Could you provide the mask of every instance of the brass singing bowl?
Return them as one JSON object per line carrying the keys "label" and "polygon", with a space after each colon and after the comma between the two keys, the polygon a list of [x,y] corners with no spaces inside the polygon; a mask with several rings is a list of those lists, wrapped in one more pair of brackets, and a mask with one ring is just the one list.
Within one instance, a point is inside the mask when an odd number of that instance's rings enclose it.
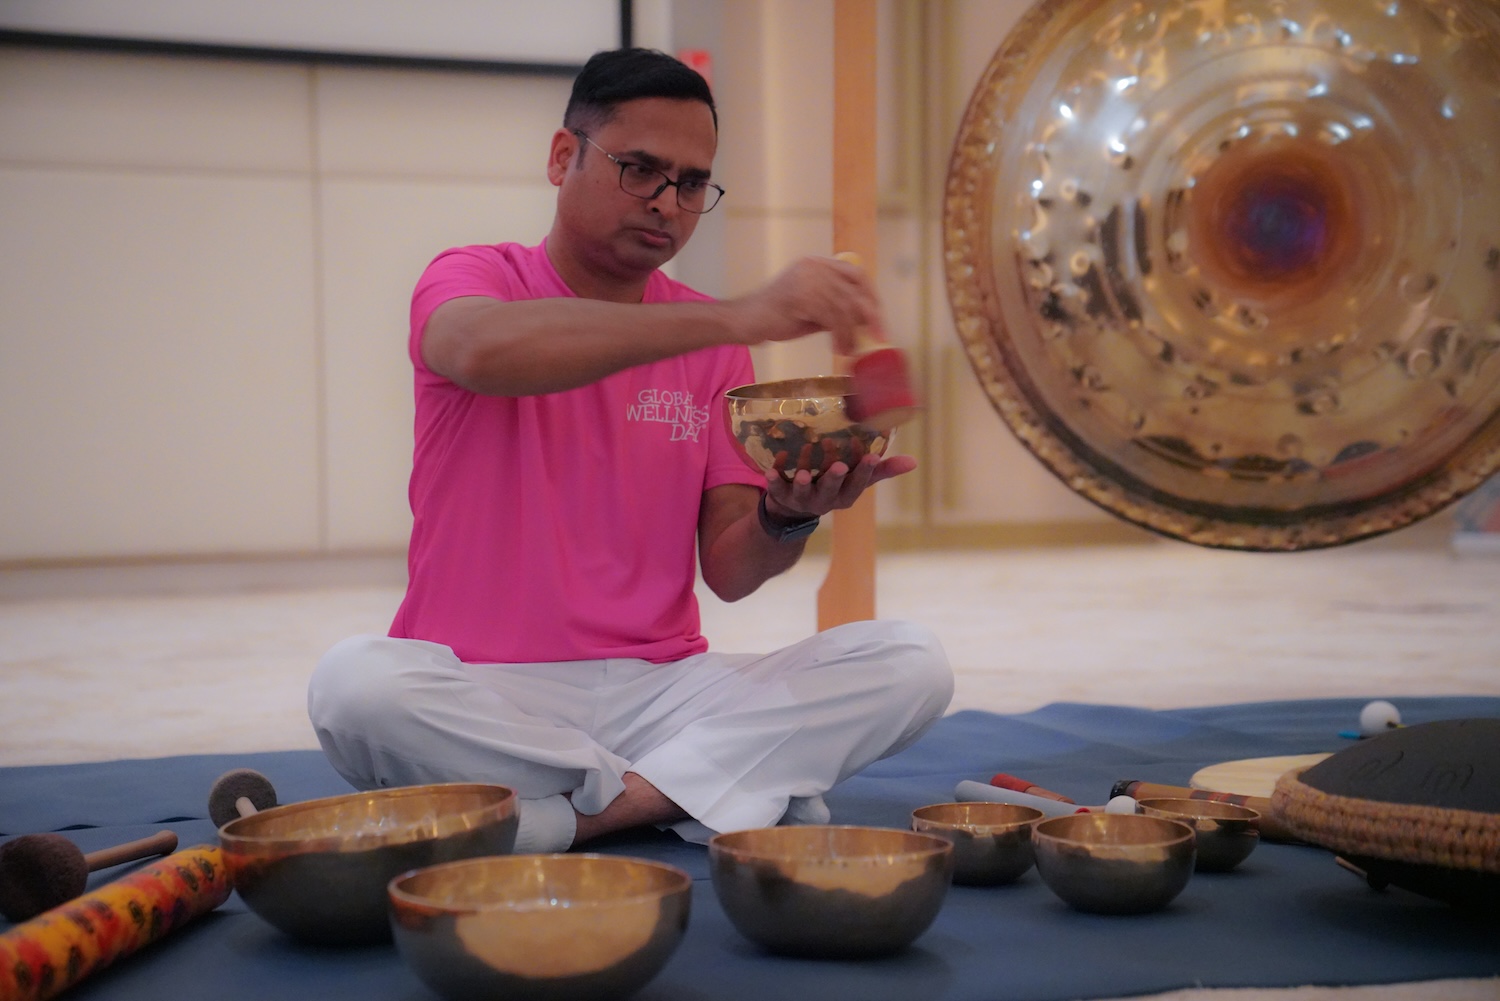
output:
{"label": "brass singing bowl", "polygon": [[766,474],[776,472],[789,481],[799,469],[809,469],[815,479],[838,461],[852,469],[866,454],[883,455],[889,443],[889,432],[857,423],[848,416],[847,401],[852,392],[852,379],[847,376],[818,376],[745,385],[731,390],[726,394],[729,436],[748,465]]}
{"label": "brass singing bowl", "polygon": [[1193,829],[1197,848],[1196,871],[1223,872],[1232,870],[1251,854],[1259,842],[1259,811],[1245,806],[1216,801],[1181,798],[1150,798],[1138,801],[1139,811],[1145,815],[1180,821]]}
{"label": "brass singing bowl", "polygon": [[1037,823],[1032,834],[1037,870],[1044,883],[1060,898],[1077,910],[1100,914],[1120,915],[1146,913],[1166,906],[1185,888],[1193,873],[1196,853],[1194,832],[1186,823],[1138,814],[1087,813],[1053,818]]}
{"label": "brass singing bowl", "polygon": [[954,884],[994,886],[1015,882],[1035,864],[1031,836],[1033,825],[1045,815],[1038,809],[1019,805],[985,802],[954,802],[925,806],[913,811],[911,825],[914,831],[944,838],[954,845]]}
{"label": "brass singing bowl", "polygon": [[680,943],[689,921],[692,881],[686,872],[665,864],[627,857],[590,854],[553,854],[481,858],[433,866],[394,878],[389,885],[390,922],[397,950],[419,979],[437,994],[452,1001],[501,997],[511,1001],[599,1001],[625,997],[642,987],[662,969]]}
{"label": "brass singing bowl", "polygon": [[774,953],[815,958],[867,958],[893,953],[913,943],[934,921],[950,884],[953,871],[953,845],[945,839],[926,834],[885,828],[810,825],[767,828],[716,835],[709,843],[710,871],[715,892],[730,921],[743,936]]}
{"label": "brass singing bowl", "polygon": [[1500,10],[1491,0],[1406,0],[1400,3],[1334,3],[1324,0],[1040,0],[1004,38],[971,96],[950,159],[944,210],[946,280],[957,329],[976,375],[1003,422],[1067,486],[1108,511],[1161,534],[1206,546],[1273,551],[1332,546],[1402,528],[1443,508],[1500,470]]}
{"label": "brass singing bowl", "polygon": [[381,789],[282,805],[228,822],[219,831],[222,854],[234,887],[253,912],[294,939],[322,945],[356,945],[390,941],[386,885],[396,875],[423,866],[476,856],[508,854],[513,848],[518,824],[515,792],[503,786],[455,783]]}

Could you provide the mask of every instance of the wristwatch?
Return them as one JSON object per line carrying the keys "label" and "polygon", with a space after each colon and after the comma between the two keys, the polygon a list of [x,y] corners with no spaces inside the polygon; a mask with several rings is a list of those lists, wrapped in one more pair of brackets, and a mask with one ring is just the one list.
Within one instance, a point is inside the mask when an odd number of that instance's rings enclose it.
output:
{"label": "wristwatch", "polygon": [[820,520],[818,516],[809,516],[799,519],[789,520],[773,515],[767,510],[766,501],[767,495],[763,492],[760,497],[757,511],[760,524],[764,531],[780,544],[805,538],[818,527]]}

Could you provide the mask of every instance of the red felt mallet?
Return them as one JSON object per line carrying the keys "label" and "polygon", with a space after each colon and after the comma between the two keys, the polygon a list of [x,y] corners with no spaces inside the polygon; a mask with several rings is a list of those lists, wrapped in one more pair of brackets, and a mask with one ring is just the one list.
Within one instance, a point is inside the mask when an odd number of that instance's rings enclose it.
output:
{"label": "red felt mallet", "polygon": [[[905,352],[878,336],[871,328],[865,327],[855,331],[855,352],[850,356],[849,371],[853,384],[853,391],[846,404],[849,415],[856,422],[875,428],[888,431],[916,416],[922,409],[914,391]],[[859,256],[851,252],[842,252],[836,255],[837,260],[857,266],[862,265]]]}
{"label": "red felt mallet", "polygon": [[996,773],[990,780],[990,785],[1055,800],[1062,803],[1073,804],[1074,800],[1063,795],[1033,784],[1027,780],[1004,773]]}

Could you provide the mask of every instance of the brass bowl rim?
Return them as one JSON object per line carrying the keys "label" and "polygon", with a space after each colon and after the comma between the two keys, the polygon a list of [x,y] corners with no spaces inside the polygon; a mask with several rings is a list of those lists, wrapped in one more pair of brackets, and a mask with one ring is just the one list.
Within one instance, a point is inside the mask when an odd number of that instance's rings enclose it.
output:
{"label": "brass bowl rim", "polygon": [[[724,393],[726,399],[739,402],[754,402],[808,400],[843,398],[853,395],[853,378],[847,375],[815,375],[746,384],[732,388]],[[796,387],[803,387],[817,383],[828,383],[830,391],[813,393],[789,392]],[[780,387],[786,387],[781,391],[775,391]]]}
{"label": "brass bowl rim", "polygon": [[[920,822],[947,830],[962,831],[970,833],[985,834],[1001,831],[1011,831],[1024,826],[1032,826],[1048,817],[1040,809],[1020,804],[1011,804],[955,801],[948,801],[924,805],[913,810],[910,816],[913,824]],[[1032,817],[993,822],[961,822],[941,820],[918,816],[922,811],[956,806],[1003,807],[1018,811],[1025,811],[1036,815]]]}
{"label": "brass bowl rim", "polygon": [[[1045,818],[1034,825],[1033,839],[1057,844],[1078,846],[1090,849],[1111,848],[1129,848],[1133,849],[1177,846],[1196,839],[1196,832],[1187,822],[1164,817],[1154,817],[1141,814],[1109,814],[1097,812]],[[1176,829],[1171,836],[1149,841],[1137,841],[1125,843],[1114,843],[1088,840],[1054,833],[1043,828],[1059,827],[1077,824],[1080,817],[1091,818],[1101,818],[1104,825],[1120,824],[1125,826],[1145,822],[1155,825],[1167,824]]]}
{"label": "brass bowl rim", "polygon": [[[1174,819],[1179,816],[1221,822],[1253,822],[1261,819],[1261,812],[1251,807],[1214,800],[1193,799],[1185,797],[1148,797],[1137,801],[1139,808],[1156,810],[1162,814],[1169,814],[1163,819]],[[1228,810],[1232,815],[1216,815],[1211,812],[1199,812],[1205,807],[1209,810]],[[1188,805],[1182,809],[1154,805],[1155,804],[1178,803]]]}
{"label": "brass bowl rim", "polygon": [[[736,861],[761,860],[793,861],[808,863],[837,863],[908,860],[954,852],[952,841],[940,837],[904,828],[893,828],[864,825],[831,825],[794,825],[782,827],[756,828],[716,834],[709,842],[710,851],[733,856]],[[819,831],[838,832],[842,831],[877,832],[883,835],[899,835],[906,838],[917,838],[924,842],[920,847],[853,854],[827,855],[811,855],[806,853],[746,848],[731,846],[726,839],[749,834],[762,834],[768,831],[795,831],[800,832]]]}
{"label": "brass bowl rim", "polygon": [[[504,794],[494,801],[445,814],[444,817],[478,817],[509,804],[513,814],[518,795],[513,788],[497,784],[457,782],[392,787],[348,793],[280,805],[228,821],[218,832],[222,848],[280,849],[302,853],[326,850],[361,850],[431,839],[430,835],[415,836],[411,825],[373,832],[356,832],[295,837],[248,834],[235,829],[252,827],[268,818],[276,818],[322,809],[345,802],[365,799],[394,800],[430,795],[436,792],[456,792],[461,790],[498,791]],[[457,831],[435,836],[444,837]]]}
{"label": "brass bowl rim", "polygon": [[604,862],[610,865],[627,864],[632,868],[648,868],[665,874],[671,880],[658,891],[602,898],[570,898],[566,909],[576,914],[581,909],[595,909],[657,900],[692,890],[693,878],[684,870],[671,864],[645,858],[597,853],[567,853],[493,855],[460,859],[412,869],[393,877],[387,884],[387,892],[393,902],[449,914],[468,915],[503,913],[523,914],[558,909],[541,903],[534,898],[522,901],[502,900],[459,905],[404,889],[400,884],[410,878],[436,871],[477,867],[499,863],[507,867],[540,861],[573,866],[576,862]]}

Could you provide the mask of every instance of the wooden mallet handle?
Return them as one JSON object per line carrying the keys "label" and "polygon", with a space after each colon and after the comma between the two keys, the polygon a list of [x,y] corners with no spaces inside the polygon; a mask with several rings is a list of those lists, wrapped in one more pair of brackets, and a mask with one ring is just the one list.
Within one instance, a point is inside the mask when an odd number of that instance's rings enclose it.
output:
{"label": "wooden mallet handle", "polygon": [[178,843],[178,835],[170,830],[163,830],[154,835],[112,847],[85,854],[84,859],[90,872],[153,856],[170,854],[176,850]]}

